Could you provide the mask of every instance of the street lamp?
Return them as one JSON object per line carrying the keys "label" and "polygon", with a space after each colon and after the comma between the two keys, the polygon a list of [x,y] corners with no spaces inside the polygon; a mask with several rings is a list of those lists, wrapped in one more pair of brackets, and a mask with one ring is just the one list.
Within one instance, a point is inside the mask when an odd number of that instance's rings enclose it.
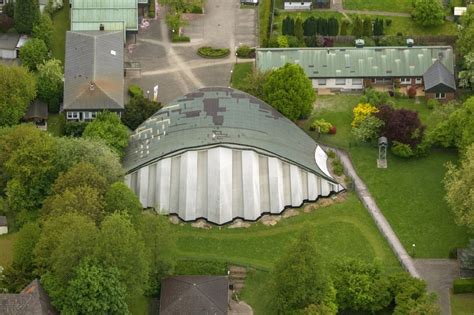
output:
{"label": "street lamp", "polygon": [[413,252],[412,255],[414,259],[415,256],[415,252],[416,246],[414,242],[412,245]]}

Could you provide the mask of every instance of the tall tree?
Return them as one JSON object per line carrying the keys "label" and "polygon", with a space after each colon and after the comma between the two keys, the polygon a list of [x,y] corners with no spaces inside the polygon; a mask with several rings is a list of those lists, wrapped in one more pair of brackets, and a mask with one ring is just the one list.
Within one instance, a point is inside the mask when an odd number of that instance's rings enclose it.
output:
{"label": "tall tree", "polygon": [[274,300],[277,311],[281,314],[292,314],[303,310],[312,305],[324,305],[329,307],[335,311],[337,307],[335,303],[335,292],[328,274],[325,272],[321,256],[316,247],[314,239],[309,228],[305,228],[301,233],[296,242],[284,255],[276,264],[272,276],[274,287]]}
{"label": "tall tree", "polygon": [[59,106],[62,100],[63,94],[63,71],[61,61],[56,59],[52,59],[47,61],[43,64],[38,65],[37,78],[37,88],[38,98],[48,104],[48,108],[49,112],[54,113],[59,112]]}
{"label": "tall tree", "polygon": [[357,15],[354,19],[352,31],[352,35],[358,37],[359,37],[363,36],[364,32],[364,27],[362,19],[358,16]]}
{"label": "tall tree", "polygon": [[311,83],[301,66],[287,63],[286,65],[272,72],[264,84],[263,87],[264,100],[278,110],[278,111],[291,120],[296,120],[302,117],[306,117],[311,113],[316,96]]}
{"label": "tall tree", "polygon": [[363,21],[363,36],[369,37],[373,35],[373,30],[372,21],[370,17],[365,17]]}
{"label": "tall tree", "polygon": [[16,30],[20,33],[31,34],[33,27],[40,17],[39,3],[38,0],[16,0],[15,3],[14,17]]}
{"label": "tall tree", "polygon": [[95,139],[103,140],[106,144],[121,156],[124,154],[123,149],[127,146],[128,142],[128,130],[122,123],[119,116],[115,113],[111,112],[102,112],[97,115],[96,119],[89,123],[85,129],[83,135],[84,138]]}
{"label": "tall tree", "polygon": [[463,30],[458,33],[458,39],[456,43],[456,46],[459,50],[461,56],[465,56],[474,51],[474,6],[468,6],[467,10],[461,17],[461,29]]}
{"label": "tall tree", "polygon": [[104,195],[108,187],[107,181],[105,177],[100,173],[99,169],[92,164],[88,162],[80,162],[73,166],[64,173],[60,174],[53,184],[52,191],[55,194],[60,194],[64,192],[68,189],[87,186],[92,188],[96,190],[100,195]]}
{"label": "tall tree", "polygon": [[415,22],[420,25],[425,27],[436,26],[444,23],[444,10],[441,1],[433,0],[414,0],[413,5],[413,9],[411,15]]}
{"label": "tall tree", "polygon": [[133,130],[137,128],[140,124],[157,112],[161,107],[161,103],[156,102],[142,96],[137,96],[131,98],[129,102],[125,106],[125,110],[122,116],[123,123]]}
{"label": "tall tree", "polygon": [[20,49],[20,57],[21,63],[31,71],[36,71],[39,65],[43,64],[49,58],[48,53],[48,49],[44,41],[37,38],[33,38],[26,42]]}
{"label": "tall tree", "polygon": [[343,36],[348,35],[350,25],[350,21],[347,19],[343,19],[341,24],[340,35]]}
{"label": "tall tree", "polygon": [[330,17],[328,21],[328,35],[331,36],[337,36],[339,32],[339,23],[337,19],[333,17]]}
{"label": "tall tree", "polygon": [[474,88],[474,52],[471,52],[465,56],[464,57],[464,68],[459,74],[460,83],[459,84],[460,86],[466,88],[470,88],[472,91]]}
{"label": "tall tree", "polygon": [[253,71],[247,75],[244,79],[242,84],[239,88],[243,91],[252,95],[260,99],[264,99],[263,87],[268,78],[270,74],[270,71],[263,72],[253,68]]}
{"label": "tall tree", "polygon": [[294,32],[295,37],[300,41],[303,41],[304,37],[304,33],[303,24],[302,20],[299,18],[297,18],[295,23]]}
{"label": "tall tree", "polygon": [[43,13],[40,17],[38,21],[33,25],[32,34],[34,38],[37,38],[43,40],[49,51],[51,48],[52,43],[54,30],[53,28],[53,24],[49,14]]}
{"label": "tall tree", "polygon": [[444,183],[446,194],[445,198],[453,212],[455,216],[456,223],[460,225],[465,226],[474,231],[474,144],[471,144],[467,149],[459,167],[449,162],[447,165],[448,170],[445,176]]}
{"label": "tall tree", "polygon": [[105,204],[105,211],[107,214],[111,214],[115,212],[124,213],[129,215],[132,223],[137,223],[141,213],[142,213],[143,207],[135,193],[122,182],[114,183],[108,188],[104,198]]}
{"label": "tall tree", "polygon": [[0,65],[0,86],[0,126],[11,126],[17,124],[24,115],[25,114],[29,104],[36,96],[36,84],[34,76],[23,67]]}

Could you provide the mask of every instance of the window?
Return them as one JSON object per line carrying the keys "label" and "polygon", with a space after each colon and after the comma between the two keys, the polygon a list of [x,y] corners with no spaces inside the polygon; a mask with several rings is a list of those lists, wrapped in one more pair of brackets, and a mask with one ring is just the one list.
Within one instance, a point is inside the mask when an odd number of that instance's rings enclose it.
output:
{"label": "window", "polygon": [[345,85],[346,83],[346,79],[342,78],[344,79],[336,79],[336,85]]}
{"label": "window", "polygon": [[352,79],[352,83],[353,87],[355,85],[361,85],[363,84],[363,80],[361,79]]}
{"label": "window", "polygon": [[77,112],[67,112],[67,119],[78,119],[79,117],[79,113]]}
{"label": "window", "polygon": [[322,86],[326,85],[326,79],[319,79],[318,81],[318,85]]}
{"label": "window", "polygon": [[95,119],[97,116],[97,112],[90,112],[90,115],[91,119]]}
{"label": "window", "polygon": [[422,82],[422,78],[416,78],[415,83],[417,84],[421,84]]}
{"label": "window", "polygon": [[444,93],[436,93],[435,96],[436,99],[444,99],[446,98],[446,94]]}
{"label": "window", "polygon": [[411,78],[401,78],[400,83],[403,84],[411,84]]}
{"label": "window", "polygon": [[377,83],[377,79],[376,78],[372,78],[371,81],[371,83],[376,84]]}

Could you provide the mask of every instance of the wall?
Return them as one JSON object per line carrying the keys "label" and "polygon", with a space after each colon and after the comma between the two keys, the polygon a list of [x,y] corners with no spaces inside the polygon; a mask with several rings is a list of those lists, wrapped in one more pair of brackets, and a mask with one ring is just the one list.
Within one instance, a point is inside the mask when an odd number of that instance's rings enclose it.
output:
{"label": "wall", "polygon": [[353,84],[353,79],[349,78],[348,79],[344,79],[346,80],[344,85],[337,85],[336,83],[336,79],[325,79],[327,84],[323,85],[319,85],[319,80],[321,79],[312,79],[312,84],[314,89],[323,88],[337,90],[342,90],[340,89],[349,90],[362,90],[363,88],[363,80],[359,81],[361,83],[359,84]]}
{"label": "wall", "polygon": [[[448,102],[455,99],[455,94],[453,93],[444,93],[446,94],[446,98],[444,99],[438,99],[438,101],[443,102],[443,103]],[[428,99],[434,99],[435,97],[435,93],[425,93],[425,98]]]}
{"label": "wall", "polygon": [[0,52],[0,58],[5,59],[16,59],[16,51],[14,48],[13,50],[1,49]]}
{"label": "wall", "polygon": [[0,235],[5,234],[9,233],[8,232],[8,228],[7,226],[4,226],[0,227]]}

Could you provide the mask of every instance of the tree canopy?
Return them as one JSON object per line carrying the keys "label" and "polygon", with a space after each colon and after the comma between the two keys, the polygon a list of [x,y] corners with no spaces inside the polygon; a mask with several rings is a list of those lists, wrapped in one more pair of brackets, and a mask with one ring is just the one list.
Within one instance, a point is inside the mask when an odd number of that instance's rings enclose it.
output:
{"label": "tree canopy", "polygon": [[15,0],[15,7],[14,14],[15,28],[18,33],[22,33],[31,34],[34,25],[36,24],[40,17],[40,13],[39,4],[38,0]]}
{"label": "tree canopy", "polygon": [[39,39],[43,40],[46,45],[46,46],[50,51],[51,47],[53,38],[53,31],[54,33],[53,24],[49,14],[43,13],[40,17],[38,21],[33,25],[32,32],[32,36]]}
{"label": "tree canopy", "polygon": [[36,71],[39,65],[43,63],[49,59],[48,53],[48,49],[45,43],[42,39],[32,38],[23,45],[20,49],[20,57],[21,63],[31,71]]}
{"label": "tree canopy", "polygon": [[63,71],[61,61],[56,59],[52,59],[47,61],[43,64],[38,65],[37,78],[37,88],[38,98],[48,104],[48,108],[50,112],[55,113],[59,112],[59,104],[61,103],[63,95]]}
{"label": "tree canopy", "polygon": [[462,30],[458,34],[458,39],[456,43],[456,46],[459,51],[461,56],[465,56],[474,51],[474,6],[468,6],[467,10],[461,17],[461,26]]}
{"label": "tree canopy", "polygon": [[286,65],[270,73],[268,78],[263,85],[263,90],[264,100],[275,108],[286,117],[294,121],[300,118],[308,116],[311,113],[315,99],[315,94],[311,82],[307,77],[303,69],[299,65],[286,63]]}
{"label": "tree canopy", "polygon": [[115,113],[111,112],[102,112],[97,115],[96,119],[89,123],[85,129],[83,134],[83,138],[96,139],[102,140],[120,156],[124,155],[123,154],[123,149],[127,146],[128,142],[128,130],[122,123],[119,116]]}
{"label": "tree canopy", "polygon": [[11,126],[17,124],[19,121],[25,114],[29,104],[36,96],[36,84],[34,76],[23,67],[0,65],[0,80],[2,83],[0,86],[0,126]]}
{"label": "tree canopy", "polygon": [[125,106],[125,110],[122,116],[122,121],[132,130],[136,129],[139,125],[158,111],[162,107],[161,104],[148,99],[143,96],[138,95],[131,98],[129,102]]}
{"label": "tree canopy", "polygon": [[436,26],[444,23],[444,10],[442,5],[440,1],[434,0],[414,0],[413,5],[414,8],[411,14],[416,23],[420,24],[420,25],[425,27]]}
{"label": "tree canopy", "polygon": [[105,213],[110,214],[116,212],[125,213],[129,215],[132,223],[136,223],[143,209],[143,207],[138,198],[136,194],[121,181],[112,184],[107,190],[104,198],[105,204]]}

